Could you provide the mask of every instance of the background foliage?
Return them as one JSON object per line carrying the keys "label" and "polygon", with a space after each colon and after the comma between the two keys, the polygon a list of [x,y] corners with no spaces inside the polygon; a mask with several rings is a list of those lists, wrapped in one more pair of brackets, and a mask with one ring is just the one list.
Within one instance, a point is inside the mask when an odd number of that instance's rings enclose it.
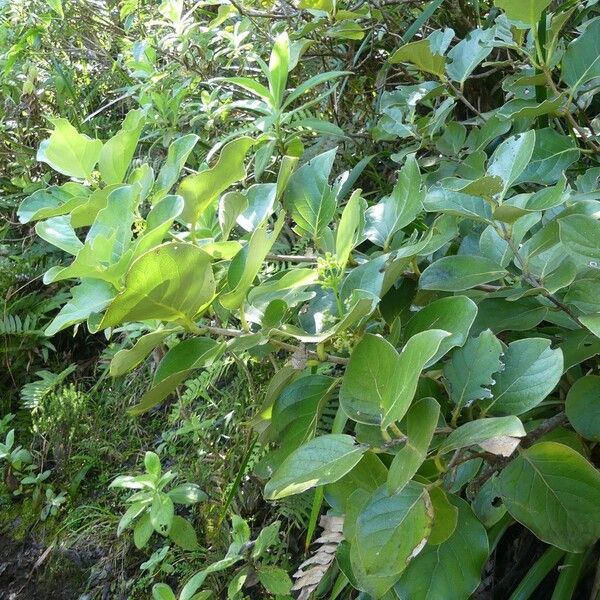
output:
{"label": "background foliage", "polygon": [[50,594],[60,571],[64,598],[244,599],[591,598],[599,598],[600,477],[596,444],[600,439],[600,225],[598,87],[600,79],[600,9],[596,1],[504,0],[252,1],[18,0],[0,3],[0,61],[1,252],[4,307],[0,321],[3,366],[0,431],[2,527],[16,553],[33,555],[30,573],[22,556],[3,556],[8,592]]}

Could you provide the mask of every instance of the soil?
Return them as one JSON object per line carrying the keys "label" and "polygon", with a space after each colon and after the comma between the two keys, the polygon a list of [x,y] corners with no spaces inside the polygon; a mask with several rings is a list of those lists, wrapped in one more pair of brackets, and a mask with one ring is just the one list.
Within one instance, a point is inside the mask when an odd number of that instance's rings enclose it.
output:
{"label": "soil", "polygon": [[22,542],[16,542],[6,535],[0,535],[0,600],[76,600],[81,597],[78,591],[82,589],[85,578],[85,572],[66,556],[60,558],[60,569],[55,562],[52,570],[48,565],[49,557],[52,550],[41,545],[32,540],[26,540]]}

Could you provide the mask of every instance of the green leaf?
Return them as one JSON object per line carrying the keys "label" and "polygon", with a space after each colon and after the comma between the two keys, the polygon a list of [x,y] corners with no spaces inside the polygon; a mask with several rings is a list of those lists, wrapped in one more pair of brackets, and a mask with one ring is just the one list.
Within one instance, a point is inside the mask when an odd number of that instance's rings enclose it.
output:
{"label": "green leaf", "polygon": [[577,258],[583,258],[589,265],[593,267],[597,266],[600,259],[600,223],[594,218],[580,214],[572,214],[558,220],[560,240],[570,253]]}
{"label": "green leaf", "polygon": [[149,451],[145,453],[144,461],[146,472],[155,477],[160,477],[161,473],[161,467],[160,460],[157,454]]}
{"label": "green leaf", "polygon": [[108,185],[122,183],[135,152],[139,138],[145,122],[145,112],[141,109],[131,111],[127,114],[119,132],[105,143],[100,154],[99,159],[98,166],[102,180]]}
{"label": "green leaf", "polygon": [[453,534],[442,544],[435,546],[428,544],[420,554],[412,560],[394,588],[398,597],[413,600],[431,600],[439,598],[448,598],[450,589],[452,600],[468,600],[480,584],[482,570],[488,558],[489,550],[486,530],[473,514],[468,504],[455,496],[450,496],[452,504],[458,509],[458,522]]}
{"label": "green leaf", "polygon": [[279,567],[272,565],[262,565],[257,568],[258,577],[265,590],[271,594],[278,595],[286,595],[290,594],[292,586],[292,582],[285,570]]}
{"label": "green leaf", "polygon": [[354,467],[368,448],[356,444],[353,437],[343,434],[328,434],[313,439],[304,444],[289,455],[275,472],[265,488],[264,494],[267,499],[273,500],[300,493],[314,487],[334,482],[340,479]]}
{"label": "green leaf", "polygon": [[482,256],[472,255],[454,255],[440,258],[425,269],[419,280],[419,285],[422,289],[429,290],[452,291],[463,291],[504,277],[507,273],[498,263]]}
{"label": "green leaf", "polygon": [[509,19],[523,23],[530,26],[536,25],[540,19],[542,13],[550,4],[552,0],[495,0],[495,5],[504,10]]}
{"label": "green leaf", "polygon": [[188,506],[208,499],[208,496],[202,491],[198,485],[191,483],[186,483],[179,485],[169,491],[168,494],[175,504],[179,504]]}
{"label": "green leaf", "polygon": [[364,226],[364,217],[366,209],[366,202],[361,196],[361,190],[356,190],[352,194],[345,207],[336,231],[336,256],[338,264],[345,267],[353,249],[360,240]]}
{"label": "green leaf", "polygon": [[188,223],[195,224],[202,213],[217,199],[218,195],[234,183],[243,179],[246,174],[244,159],[247,153],[254,143],[254,139],[247,137],[240,137],[224,145],[214,166],[194,175],[189,176],[183,179],[178,188],[177,193],[183,197],[185,204],[181,219]]}
{"label": "green leaf", "polygon": [[36,223],[35,230],[37,235],[46,241],[60,249],[70,254],[75,255],[83,248],[83,243],[80,241],[71,225],[71,215],[64,215],[66,216],[55,217]]}
{"label": "green leaf", "polygon": [[117,536],[120,536],[131,524],[134,520],[138,518],[141,513],[145,511],[147,507],[147,503],[143,501],[139,501],[133,503],[122,516],[119,522],[117,530]]}
{"label": "green leaf", "polygon": [[169,534],[173,522],[174,512],[174,506],[172,501],[167,494],[157,493],[154,497],[150,509],[150,519],[152,526],[156,532],[164,536]]}
{"label": "green leaf", "polygon": [[52,336],[58,332],[70,326],[83,321],[95,313],[101,313],[115,296],[115,291],[113,287],[105,281],[94,279],[87,279],[83,278],[80,284],[71,289],[71,298],[62,308],[45,330],[45,335]]}
{"label": "green leaf", "polygon": [[227,276],[227,285],[219,300],[222,305],[231,310],[239,308],[242,304],[269,251],[279,235],[285,221],[285,213],[281,212],[272,232],[268,233],[267,229],[268,223],[266,222],[255,230],[246,246],[234,257],[229,268]]}
{"label": "green leaf", "polygon": [[189,323],[195,316],[215,296],[215,284],[209,256],[195,245],[176,242],[168,242],[147,252],[134,261],[126,275],[124,289],[110,304],[98,328],[112,327],[126,321],[154,319],[184,323]]}
{"label": "green leaf", "polygon": [[520,420],[514,416],[507,416],[505,417],[487,418],[468,422],[462,425],[453,431],[448,436],[440,446],[438,451],[441,455],[458,449],[482,443],[500,436],[507,436],[519,438],[524,437],[526,433]]}
{"label": "green leaf", "polygon": [[562,60],[562,80],[575,92],[588,82],[595,78],[600,77],[600,21],[595,19],[588,22],[587,26],[582,34],[576,39],[569,44]]}
{"label": "green leaf", "polygon": [[55,11],[60,18],[60,19],[64,19],[64,13],[62,4],[62,0],[47,0],[48,5]]}
{"label": "green leaf", "polygon": [[177,600],[175,595],[169,585],[162,583],[153,585],[152,592],[153,600]]}
{"label": "green leaf", "polygon": [[577,380],[570,389],[567,395],[565,406],[565,411],[568,418],[574,429],[585,438],[592,441],[600,442],[600,376],[594,375],[587,375]]}
{"label": "green leaf", "polygon": [[270,57],[269,68],[269,89],[274,102],[275,107],[280,106],[284,91],[285,91],[288,74],[290,55],[289,44],[289,40],[287,32],[283,32],[276,37]]}
{"label": "green leaf", "polygon": [[367,209],[365,216],[365,236],[377,245],[387,249],[394,235],[401,229],[414,221],[416,217],[423,209],[423,200],[424,194],[421,190],[421,177],[418,165],[414,154],[407,156],[406,162],[401,170],[391,195],[385,197],[375,205]]}
{"label": "green leaf", "polygon": [[432,329],[441,329],[451,334],[441,342],[438,351],[425,366],[430,366],[436,362],[455,346],[462,346],[467,339],[471,327],[476,317],[478,310],[477,306],[471,299],[464,296],[450,296],[435,301],[428,304],[420,310],[408,321],[404,334],[406,339],[418,333]]}
{"label": "green leaf", "polygon": [[382,427],[387,427],[404,417],[414,397],[421,372],[425,366],[436,354],[443,340],[451,336],[449,332],[437,329],[432,329],[415,334],[411,337],[403,348],[397,360],[394,376],[385,387],[381,404],[383,410]]}
{"label": "green leaf", "polygon": [[428,489],[433,509],[434,519],[430,535],[428,539],[428,545],[436,546],[446,541],[454,532],[457,526],[458,516],[458,509],[450,501],[448,494],[440,487],[432,487]]}
{"label": "green leaf", "polygon": [[72,182],[68,182],[60,186],[51,186],[45,189],[41,189],[26,197],[21,203],[17,212],[18,217],[20,222],[25,224],[29,222],[67,214],[77,207],[85,204],[88,200],[90,196],[89,189],[78,183]]}
{"label": "green leaf", "polygon": [[501,358],[503,350],[500,342],[488,328],[479,334],[478,338],[469,338],[463,347],[456,349],[453,353],[450,361],[445,364],[444,373],[450,398],[459,410],[470,405],[476,400],[491,398],[490,387],[495,383],[493,376],[496,372],[500,371],[503,365]]}
{"label": "green leaf", "polygon": [[137,522],[134,531],[134,543],[137,549],[142,549],[147,544],[154,531],[149,512],[145,512]]}
{"label": "green leaf", "polygon": [[166,160],[159,172],[152,191],[152,201],[155,203],[162,199],[171,189],[178,179],[181,171],[186,162],[189,155],[200,138],[194,134],[189,134],[180,137],[170,144],[167,154]]}
{"label": "green leaf", "polygon": [[541,442],[524,451],[502,471],[496,482],[496,488],[510,514],[543,541],[569,552],[583,552],[600,537],[600,473],[576,451],[566,446],[553,442]]}
{"label": "green leaf", "polygon": [[327,183],[336,157],[337,147],[315,157],[303,165],[291,175],[284,194],[284,205],[294,220],[299,231],[314,238],[318,238],[324,228],[328,226],[335,213],[337,204],[336,197],[336,191]]}
{"label": "green leaf", "polygon": [[199,549],[198,539],[195,530],[189,521],[180,516],[174,515],[169,533],[169,538],[177,545],[185,550],[192,551]]}
{"label": "green leaf", "polygon": [[110,375],[113,377],[121,376],[131,371],[145,359],[149,355],[151,351],[162,343],[166,337],[174,331],[167,329],[157,329],[140,337],[136,342],[132,348],[122,349],[117,352],[112,359],[110,365]]}
{"label": "green leaf", "polygon": [[563,372],[563,357],[560,349],[551,349],[549,340],[541,338],[526,338],[510,343],[504,355],[505,368],[497,374],[495,384],[492,388],[492,400],[480,402],[486,412],[495,415],[519,415],[538,405],[556,386]]}
{"label": "green leaf", "polygon": [[452,38],[452,35],[446,44],[445,41],[441,47],[436,47],[436,43],[432,43],[434,39],[433,35],[440,32],[434,32],[429,38],[406,44],[402,46],[392,54],[389,60],[391,64],[403,63],[410,63],[416,66],[419,70],[433,74],[442,79],[445,77],[445,71],[446,60],[443,55]]}
{"label": "green leaf", "polygon": [[140,399],[138,404],[128,410],[130,414],[138,415],[148,410],[160,402],[168,395],[174,391],[178,385],[184,381],[193,370],[210,365],[217,358],[221,355],[225,348],[224,344],[209,338],[192,338],[183,341],[169,351],[162,359],[155,373],[152,386]]}
{"label": "green leaf", "polygon": [[487,171],[488,175],[500,178],[503,182],[502,197],[529,165],[535,146],[536,133],[533,129],[525,133],[518,134],[507,139],[498,146],[492,155],[490,159]]}
{"label": "green leaf", "polygon": [[395,456],[390,466],[387,484],[390,493],[398,493],[411,480],[425,459],[438,422],[440,407],[437,401],[433,398],[424,398],[411,406],[406,417],[406,429],[407,441]]}
{"label": "green leaf", "polygon": [[[411,481],[397,494],[389,495],[385,485],[378,489],[360,512],[356,521],[354,540],[350,540],[351,546],[350,554],[354,573],[360,585],[366,583],[366,587],[370,587],[368,577],[390,578],[387,584],[377,590],[377,597],[382,597],[385,591],[391,587],[410,562],[422,550],[430,533],[433,514],[427,491],[423,485]],[[363,572],[367,581],[361,581]]]}
{"label": "green leaf", "polygon": [[449,77],[463,85],[466,80],[480,63],[490,54],[493,48],[493,41],[495,33],[494,27],[487,29],[474,29],[461,41],[449,51],[447,56],[450,61],[446,67],[446,71]]}
{"label": "green leaf", "polygon": [[514,183],[524,183],[529,182],[540,184],[552,185],[559,181],[566,169],[579,158],[580,153],[575,141],[571,137],[560,134],[552,129],[546,128],[535,131],[535,145],[529,164]]}
{"label": "green leaf", "polygon": [[450,215],[462,217],[467,217],[474,220],[489,223],[492,219],[492,211],[490,206],[483,198],[456,191],[445,189],[441,187],[436,187],[429,190],[424,200],[424,207],[427,212],[441,212]]}
{"label": "green leaf", "polygon": [[343,378],[339,394],[341,406],[346,414],[356,422],[370,424],[379,424],[382,418],[381,408],[386,387],[395,375],[398,355],[394,347],[382,337],[366,333],[353,350]]}
{"label": "green leaf", "polygon": [[94,167],[98,161],[103,146],[100,140],[90,138],[86,135],[78,133],[76,129],[64,118],[49,119],[55,127],[50,137],[41,142],[37,154],[37,160],[49,164],[55,171],[71,177],[91,180]]}

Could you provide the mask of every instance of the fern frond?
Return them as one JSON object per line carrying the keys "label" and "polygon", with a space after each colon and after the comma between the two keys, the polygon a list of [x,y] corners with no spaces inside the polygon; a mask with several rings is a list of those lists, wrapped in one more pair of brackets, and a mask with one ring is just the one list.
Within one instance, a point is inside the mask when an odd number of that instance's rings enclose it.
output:
{"label": "fern frond", "polygon": [[21,398],[22,406],[27,409],[32,410],[36,408],[44,397],[54,390],[64,379],[76,369],[76,365],[72,364],[58,374],[45,370],[37,371],[36,374],[40,379],[26,384],[21,388]]}

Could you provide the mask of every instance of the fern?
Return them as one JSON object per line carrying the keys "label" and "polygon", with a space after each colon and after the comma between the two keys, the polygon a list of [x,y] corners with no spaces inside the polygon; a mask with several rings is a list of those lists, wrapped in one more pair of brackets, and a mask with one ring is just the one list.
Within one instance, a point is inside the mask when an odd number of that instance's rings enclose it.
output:
{"label": "fern", "polygon": [[73,372],[76,368],[76,364],[72,364],[58,374],[45,370],[37,371],[36,374],[40,379],[26,384],[21,388],[21,402],[24,409],[33,410],[38,406],[42,399],[55,389],[58,385],[62,383],[67,376]]}

